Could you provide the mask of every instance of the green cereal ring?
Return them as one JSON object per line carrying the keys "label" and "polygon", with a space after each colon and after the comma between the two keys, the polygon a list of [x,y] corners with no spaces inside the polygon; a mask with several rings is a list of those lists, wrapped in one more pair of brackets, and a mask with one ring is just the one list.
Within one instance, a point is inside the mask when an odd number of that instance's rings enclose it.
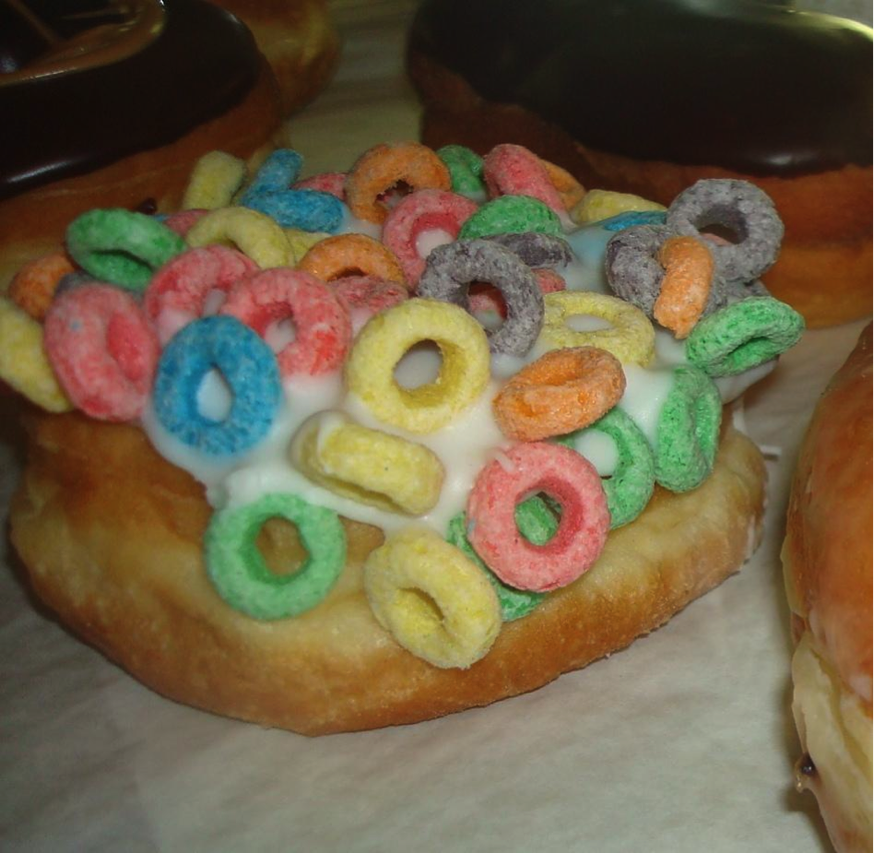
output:
{"label": "green cereal ring", "polygon": [[595,431],[605,434],[613,440],[617,451],[618,462],[611,476],[601,478],[611,519],[611,529],[618,528],[635,520],[646,507],[653,493],[655,482],[655,463],[649,443],[637,424],[621,408],[615,407],[590,426],[561,437],[558,442],[582,453],[578,446],[585,435]]}
{"label": "green cereal ring", "polygon": [[462,145],[450,144],[437,149],[436,153],[448,168],[450,174],[452,191],[463,195],[474,196],[486,196],[486,188],[483,178],[483,158],[472,150]]}
{"label": "green cereal ring", "polygon": [[[520,590],[505,584],[489,569],[472,547],[467,537],[465,512],[459,512],[450,522],[447,534],[447,540],[458,548],[484,572],[494,588],[499,600],[503,621],[508,622],[524,617],[533,611],[544,597],[544,593]],[[515,512],[516,523],[523,536],[536,545],[543,545],[551,539],[558,527],[558,521],[545,502],[540,498],[534,496],[519,504]]]}
{"label": "green cereal ring", "polygon": [[686,353],[689,362],[699,367],[712,377],[730,376],[744,372],[776,357],[796,344],[804,331],[804,318],[789,306],[771,297],[749,297],[731,304],[700,320],[687,338]]}
{"label": "green cereal ring", "polygon": [[655,479],[658,484],[674,492],[685,492],[694,489],[704,481],[712,469],[717,449],[722,412],[722,400],[714,382],[701,370],[692,366],[679,366],[673,372],[673,385],[659,414],[654,452],[655,460]]}
{"label": "green cereal ring", "polygon": [[[313,608],[323,600],[343,570],[346,560],[346,535],[338,515],[331,510],[313,505],[292,494],[272,493],[242,507],[220,510],[213,515],[204,538],[204,550],[208,574],[218,593],[228,605],[258,620],[275,620],[298,615]],[[266,521],[279,516],[296,525],[302,544],[309,554],[304,564],[293,574],[279,575],[269,569],[256,545],[256,537]]]}
{"label": "green cereal ring", "polygon": [[69,225],[66,234],[67,249],[72,258],[85,270],[99,280],[117,285],[132,291],[144,291],[156,269],[187,248],[184,239],[156,219],[146,215],[122,209],[95,209],[82,214]]}
{"label": "green cereal ring", "polygon": [[489,201],[464,222],[458,235],[457,240],[467,240],[482,238],[501,233],[517,233],[536,232],[560,236],[564,234],[559,216],[542,202],[529,196],[505,195]]}

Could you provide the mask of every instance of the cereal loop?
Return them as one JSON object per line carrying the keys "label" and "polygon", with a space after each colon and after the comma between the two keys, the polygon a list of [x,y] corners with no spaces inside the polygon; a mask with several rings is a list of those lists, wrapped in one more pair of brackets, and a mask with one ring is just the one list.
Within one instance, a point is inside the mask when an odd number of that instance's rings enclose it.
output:
{"label": "cereal loop", "polygon": [[371,317],[387,309],[404,301],[409,297],[409,293],[404,286],[372,276],[354,276],[333,280],[330,284],[335,294],[342,300],[349,310],[352,322],[353,334],[357,333]]}
{"label": "cereal loop", "polygon": [[577,205],[585,196],[586,190],[573,175],[561,167],[547,160],[540,160],[552,186],[558,191],[564,210],[569,211]]}
{"label": "cereal loop", "polygon": [[674,333],[677,338],[682,339],[687,337],[703,313],[707,304],[714,273],[713,255],[704,243],[692,237],[669,237],[662,245],[659,251],[659,261],[665,269],[665,275],[662,281],[660,291],[653,308],[653,319]]}
{"label": "cereal loop", "polygon": [[573,221],[579,224],[598,222],[621,214],[633,212],[662,211],[666,210],[664,206],[658,203],[647,200],[637,195],[596,189],[588,191],[571,210],[571,217]]}
{"label": "cereal loop", "polygon": [[236,193],[244,183],[246,176],[246,163],[239,158],[221,151],[213,151],[202,156],[194,166],[181,205],[182,210],[198,209],[211,210],[229,205]]}
{"label": "cereal loop", "polygon": [[[641,310],[620,299],[602,294],[568,290],[549,294],[544,297],[545,312],[540,341],[553,348],[587,346],[597,347],[608,351],[621,361],[646,366],[653,360],[655,349],[655,333],[651,322]],[[584,318],[594,318],[590,329],[571,328],[568,322],[577,317]],[[582,324],[589,325],[589,321],[581,320]]]}
{"label": "cereal loop", "polygon": [[407,186],[413,191],[427,189],[450,190],[451,182],[449,171],[443,161],[429,148],[414,141],[392,145],[379,144],[366,152],[357,160],[347,178],[345,191],[348,205],[354,215],[366,221],[382,225],[389,211],[381,199],[396,187]]}
{"label": "cereal loop", "polygon": [[[419,434],[434,432],[445,426],[475,402],[486,388],[490,377],[490,361],[488,343],[482,327],[465,310],[446,303],[414,297],[372,318],[358,335],[345,366],[346,385],[381,422]],[[402,387],[393,376],[395,366],[410,348],[422,341],[435,341],[440,350],[442,362],[437,380],[413,388]]]}
{"label": "cereal loop", "polygon": [[269,216],[243,207],[227,207],[211,211],[200,219],[187,233],[186,240],[190,247],[199,247],[215,244],[234,246],[250,258],[262,269],[283,266],[290,263],[291,250],[284,232]]}
{"label": "cereal loop", "polygon": [[[479,556],[504,583],[521,590],[549,591],[569,584],[589,569],[600,554],[606,541],[610,520],[600,478],[594,468],[584,457],[562,445],[535,442],[511,447],[480,472],[468,499],[467,514],[470,541]],[[561,506],[559,525],[554,535],[543,545],[535,545],[522,536],[515,521],[516,507],[525,497],[542,492]]]}
{"label": "cereal loop", "polygon": [[625,390],[625,376],[619,361],[607,351],[594,347],[578,347],[550,351],[523,368],[508,381],[493,400],[493,411],[498,425],[506,437],[529,442],[569,433],[587,426],[598,419],[616,405]]}
{"label": "cereal loop", "polygon": [[321,173],[298,181],[293,184],[293,189],[301,189],[314,190],[329,194],[334,196],[341,201],[345,201],[345,184],[347,177],[346,172],[330,172],[326,173]]}
{"label": "cereal loop", "polygon": [[373,551],[364,563],[364,589],[377,621],[392,634],[397,642],[415,655],[440,668],[466,668],[485,656],[496,639],[501,627],[501,613],[497,596],[483,573],[459,550],[430,529],[415,527],[405,529],[389,537],[384,544]]}
{"label": "cereal loop", "polygon": [[504,195],[527,196],[538,199],[559,215],[563,215],[566,209],[562,198],[551,182],[549,175],[542,161],[528,149],[514,144],[498,144],[484,157],[483,174],[490,195],[493,199]]}
{"label": "cereal loop", "polygon": [[297,266],[302,259],[311,248],[316,244],[330,236],[328,233],[320,232],[310,232],[295,228],[284,229],[290,250],[289,258],[288,262],[289,266]]}
{"label": "cereal loop", "polygon": [[407,286],[406,278],[398,261],[392,252],[375,239],[365,235],[349,233],[330,237],[317,243],[308,250],[296,267],[301,270],[311,274],[326,282],[345,277],[362,275],[373,276]]}
{"label": "cereal loop", "polygon": [[465,222],[458,235],[458,240],[468,240],[487,237],[508,232],[518,233],[537,232],[559,236],[563,234],[561,222],[557,214],[541,201],[527,196],[504,195],[489,201]]}
{"label": "cereal loop", "polygon": [[8,297],[37,321],[42,321],[52,301],[59,283],[64,276],[74,272],[75,268],[65,252],[56,252],[35,259],[23,265],[14,276],[8,288]]}
{"label": "cereal loop", "polygon": [[450,144],[437,149],[436,153],[446,165],[450,173],[452,185],[452,191],[473,198],[486,198],[486,188],[482,178],[483,172],[483,159],[473,151],[465,146]]}
{"label": "cereal loop", "polygon": [[309,479],[339,495],[392,512],[417,516],[429,512],[438,501],[444,478],[444,469],[440,460],[432,451],[420,444],[357,424],[341,412],[322,412],[312,417],[298,431],[290,450],[292,460]]}
{"label": "cereal loop", "polygon": [[[342,572],[346,561],[346,535],[339,517],[332,510],[312,505],[294,494],[272,493],[264,495],[251,504],[220,510],[213,515],[204,537],[204,554],[208,576],[220,597],[233,608],[257,620],[277,620],[296,616],[312,609],[324,599]],[[270,570],[257,547],[256,538],[263,525],[272,518],[281,518],[295,525],[307,554],[304,564],[293,573],[279,574]]]}

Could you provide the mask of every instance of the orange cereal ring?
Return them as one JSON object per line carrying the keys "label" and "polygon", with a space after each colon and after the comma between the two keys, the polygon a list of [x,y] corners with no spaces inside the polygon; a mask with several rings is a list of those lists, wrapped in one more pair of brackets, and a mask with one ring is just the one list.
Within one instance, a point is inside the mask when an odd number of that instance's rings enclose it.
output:
{"label": "orange cereal ring", "polygon": [[658,297],[653,308],[653,317],[658,323],[674,332],[677,338],[686,338],[702,315],[708,300],[714,275],[714,262],[712,253],[702,241],[690,236],[675,236],[667,239],[659,250],[658,259],[665,270]]}
{"label": "orange cereal ring", "polygon": [[550,351],[512,377],[493,400],[493,411],[498,425],[506,437],[523,441],[537,441],[581,429],[598,420],[616,405],[624,393],[626,382],[620,361],[607,351],[596,347],[576,347]]}
{"label": "orange cereal ring", "polygon": [[346,202],[354,215],[366,221],[381,224],[389,213],[383,198],[395,188],[404,186],[413,191],[425,189],[451,190],[451,178],[448,168],[435,152],[420,143],[408,142],[391,145],[381,144],[370,149],[359,158],[348,175],[345,188]]}
{"label": "orange cereal ring", "polygon": [[407,286],[407,282],[402,269],[395,255],[380,242],[369,236],[350,233],[329,237],[318,242],[309,249],[297,265],[298,269],[309,273],[326,282],[350,276],[372,276]]}
{"label": "orange cereal ring", "polygon": [[9,286],[8,295],[16,304],[36,320],[42,321],[51,303],[60,280],[67,274],[74,272],[75,267],[65,252],[59,251],[35,259],[27,263],[19,269]]}
{"label": "orange cereal ring", "polygon": [[559,166],[546,160],[541,160],[550,182],[558,192],[564,204],[565,209],[569,211],[581,201],[586,193],[585,189],[574,176]]}

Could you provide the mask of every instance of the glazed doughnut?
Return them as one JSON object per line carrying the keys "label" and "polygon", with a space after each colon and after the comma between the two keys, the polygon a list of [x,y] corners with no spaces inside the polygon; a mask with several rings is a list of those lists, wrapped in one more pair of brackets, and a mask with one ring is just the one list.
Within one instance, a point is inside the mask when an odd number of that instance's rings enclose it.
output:
{"label": "glazed doughnut", "polygon": [[798,787],[815,793],[832,840],[838,851],[871,851],[872,839],[872,331],[869,324],[849,358],[827,387],[815,410],[802,445],[791,491],[783,556],[787,594],[792,613],[792,633],[797,646],[792,663],[794,690],[793,711],[804,753],[796,766]]}
{"label": "glazed doughnut", "polygon": [[409,70],[424,104],[422,140],[432,147],[461,143],[482,154],[506,140],[524,145],[568,170],[586,186],[634,194],[665,205],[700,178],[739,178],[756,183],[772,197],[787,228],[780,259],[763,280],[773,294],[801,311],[809,326],[833,325],[871,314],[872,153],[871,28],[831,16],[796,11],[789,3],[745,3],[729,0],[703,4],[682,0],[661,0],[653,3],[546,0],[533,14],[526,0],[489,0],[474,4],[458,0],[424,0],[409,35]]}
{"label": "glazed doughnut", "polygon": [[[632,642],[735,572],[757,544],[764,504],[764,465],[755,445],[722,418],[722,407],[777,362],[769,348],[764,369],[753,353],[730,387],[690,362],[684,341],[657,329],[639,308],[621,335],[644,340],[645,360],[634,342],[609,353],[595,330],[588,346],[569,350],[541,341],[542,311],[510,293],[538,290],[528,262],[549,261],[566,292],[607,288],[614,272],[607,242],[634,227],[631,220],[582,228],[533,199],[563,236],[543,239],[513,231],[515,222],[545,223],[543,217],[488,220],[491,240],[473,239],[473,248],[492,247],[499,263],[479,266],[446,288],[375,304],[360,329],[340,288],[357,277],[293,267],[276,222],[241,203],[214,210],[189,232],[188,243],[165,225],[133,212],[113,249],[148,258],[170,252],[146,285],[145,309],[121,285],[64,283],[50,300],[44,327],[9,298],[4,303],[18,335],[2,342],[0,372],[24,398],[53,412],[28,411],[29,461],[11,511],[11,534],[37,594],[71,627],[150,687],[177,700],[230,716],[314,734],[416,722],[529,691]],[[507,316],[534,330],[510,350],[490,347],[488,331],[464,298],[471,276],[507,292]],[[271,224],[281,268],[257,271],[258,240],[224,246],[227,230],[203,231],[210,217],[243,215]],[[202,281],[217,283],[206,296],[151,306],[181,269],[194,276],[202,266]],[[445,260],[440,223],[420,233],[426,283]],[[600,294],[615,310],[566,320],[620,325],[621,299]],[[437,169],[410,197],[440,189],[445,176]],[[623,282],[633,290],[641,288],[632,263],[624,261]],[[97,212],[78,217],[69,230],[78,237],[82,222],[112,220]],[[376,146],[368,158],[394,157],[404,146]],[[382,248],[386,233],[366,222],[371,246]],[[800,320],[793,336],[781,335],[774,345],[785,351],[800,336]],[[312,251],[357,232],[316,237]],[[473,200],[468,222],[496,200]],[[287,356],[304,353],[306,361],[285,371]],[[751,240],[761,237],[751,215]]]}

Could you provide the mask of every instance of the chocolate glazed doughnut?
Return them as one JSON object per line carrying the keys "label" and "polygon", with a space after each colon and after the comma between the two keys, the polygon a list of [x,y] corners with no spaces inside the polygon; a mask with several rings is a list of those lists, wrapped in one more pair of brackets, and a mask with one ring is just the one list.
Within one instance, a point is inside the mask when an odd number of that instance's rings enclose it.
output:
{"label": "chocolate glazed doughnut", "polygon": [[828,325],[867,315],[871,309],[871,29],[833,16],[794,12],[787,3],[740,0],[661,0],[600,2],[596,0],[549,0],[533,5],[522,0],[424,0],[409,36],[409,69],[424,101],[423,141],[434,148],[454,141],[483,152],[499,142],[521,143],[570,171],[586,185],[634,193],[665,204],[701,177],[743,178],[757,183],[772,197],[787,228],[781,258],[764,279],[771,292],[803,312],[810,327]]}

